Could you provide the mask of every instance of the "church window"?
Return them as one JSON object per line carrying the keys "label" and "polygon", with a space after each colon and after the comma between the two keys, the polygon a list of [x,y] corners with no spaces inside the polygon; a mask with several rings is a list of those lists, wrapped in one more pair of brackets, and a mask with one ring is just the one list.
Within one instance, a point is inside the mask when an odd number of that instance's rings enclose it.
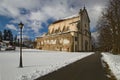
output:
{"label": "church window", "polygon": [[67,31],[67,27],[65,27],[65,31]]}
{"label": "church window", "polygon": [[42,40],[41,45],[43,45],[44,44]]}
{"label": "church window", "polygon": [[40,46],[40,45],[39,41],[37,45]]}
{"label": "church window", "polygon": [[89,41],[85,40],[85,50],[88,51],[88,42]]}
{"label": "church window", "polygon": [[88,27],[86,23],[85,25],[85,29],[88,29]]}
{"label": "church window", "polygon": [[75,51],[79,50],[78,49],[78,45],[76,43],[75,47]]}
{"label": "church window", "polygon": [[65,27],[67,26],[64,26],[63,31],[68,31],[69,30],[69,26]]}
{"label": "church window", "polygon": [[62,31],[65,31],[65,26],[64,26]]}
{"label": "church window", "polygon": [[75,37],[75,41],[78,41],[78,37]]}
{"label": "church window", "polygon": [[70,30],[69,29],[69,26],[67,26],[66,31]]}
{"label": "church window", "polygon": [[51,34],[55,33],[54,32],[54,29],[52,29]]}
{"label": "church window", "polygon": [[58,28],[58,32],[61,32],[60,27]]}
{"label": "church window", "polygon": [[84,33],[87,37],[88,33],[88,32],[85,28]]}
{"label": "church window", "polygon": [[67,48],[67,51],[69,51],[69,48]]}
{"label": "church window", "polygon": [[56,28],[55,33],[57,33],[58,32]]}

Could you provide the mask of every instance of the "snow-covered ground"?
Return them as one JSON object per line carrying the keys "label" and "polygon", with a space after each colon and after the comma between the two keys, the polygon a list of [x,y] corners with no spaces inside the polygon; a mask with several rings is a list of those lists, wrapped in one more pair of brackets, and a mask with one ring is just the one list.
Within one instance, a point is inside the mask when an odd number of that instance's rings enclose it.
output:
{"label": "snow-covered ground", "polygon": [[111,70],[115,76],[116,76],[117,80],[120,80],[120,55],[115,55],[108,53],[102,53],[103,56],[102,59],[107,62]]}
{"label": "snow-covered ground", "polygon": [[54,71],[69,64],[74,62],[89,55],[93,54],[92,52],[90,53],[71,53],[65,52],[49,51],[43,51],[32,49],[23,49],[23,66],[24,66],[23,68],[19,68],[19,50],[13,51],[0,51],[0,80],[32,80],[36,78],[44,75]]}

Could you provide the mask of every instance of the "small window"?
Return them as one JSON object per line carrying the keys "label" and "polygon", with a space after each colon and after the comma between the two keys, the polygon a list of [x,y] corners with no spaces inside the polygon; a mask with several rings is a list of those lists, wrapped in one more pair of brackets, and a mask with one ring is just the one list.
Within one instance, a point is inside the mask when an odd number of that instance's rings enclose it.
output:
{"label": "small window", "polygon": [[62,31],[65,31],[65,26],[64,26]]}
{"label": "small window", "polygon": [[85,28],[87,28],[87,25],[85,23]]}
{"label": "small window", "polygon": [[75,41],[78,41],[78,37],[75,37]]}
{"label": "small window", "polygon": [[56,29],[55,32],[56,33],[59,31]]}
{"label": "small window", "polygon": [[58,32],[61,32],[60,27],[58,28]]}
{"label": "small window", "polygon": [[85,50],[88,51],[88,42],[89,41],[85,40]]}
{"label": "small window", "polygon": [[54,29],[52,29],[51,34],[55,33],[54,32]]}
{"label": "small window", "polygon": [[67,26],[66,31],[70,30],[69,29],[69,26]]}
{"label": "small window", "polygon": [[85,35],[87,35],[88,31],[87,33],[87,29]]}

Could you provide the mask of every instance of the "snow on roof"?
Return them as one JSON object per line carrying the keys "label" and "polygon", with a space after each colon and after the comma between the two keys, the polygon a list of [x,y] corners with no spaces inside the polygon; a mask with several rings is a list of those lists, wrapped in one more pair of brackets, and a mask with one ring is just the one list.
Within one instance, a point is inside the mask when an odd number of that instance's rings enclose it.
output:
{"label": "snow on roof", "polygon": [[2,42],[7,43],[11,42],[9,41],[3,40],[5,41]]}
{"label": "snow on roof", "polygon": [[73,15],[68,17],[62,18],[52,23],[53,24],[63,21],[69,19],[76,17],[80,16],[78,15],[80,14],[75,14]]}
{"label": "snow on roof", "polygon": [[74,15],[63,18],[64,19],[68,19],[79,16],[79,14],[74,14]]}
{"label": "snow on roof", "polygon": [[47,33],[45,33],[41,36],[43,37],[46,36]]}
{"label": "snow on roof", "polygon": [[38,38],[43,37],[47,35],[47,33],[44,33],[35,37]]}

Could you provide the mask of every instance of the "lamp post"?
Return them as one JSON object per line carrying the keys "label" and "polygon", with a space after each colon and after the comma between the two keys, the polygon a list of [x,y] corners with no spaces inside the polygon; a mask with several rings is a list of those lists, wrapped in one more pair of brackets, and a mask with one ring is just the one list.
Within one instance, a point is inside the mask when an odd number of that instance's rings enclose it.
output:
{"label": "lamp post", "polygon": [[20,29],[20,60],[19,67],[22,68],[23,67],[22,60],[22,29],[24,25],[21,21],[18,25]]}

